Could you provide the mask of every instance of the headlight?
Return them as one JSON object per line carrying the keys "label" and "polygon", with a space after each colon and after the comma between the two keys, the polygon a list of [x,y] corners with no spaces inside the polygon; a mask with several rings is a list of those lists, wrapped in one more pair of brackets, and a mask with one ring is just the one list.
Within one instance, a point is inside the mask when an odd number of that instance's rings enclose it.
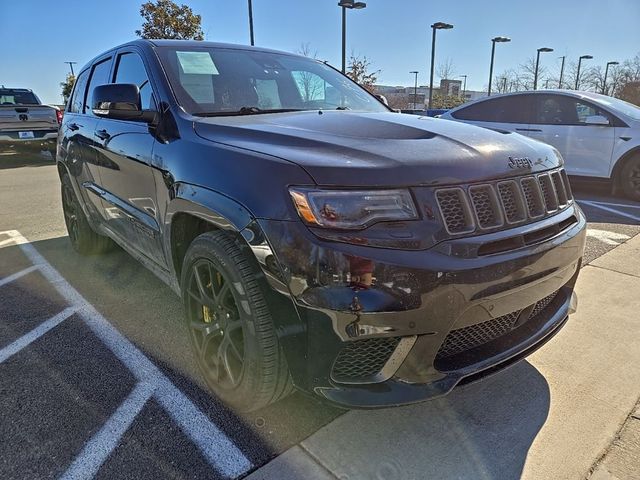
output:
{"label": "headlight", "polygon": [[299,188],[291,188],[289,191],[299,215],[305,223],[314,226],[339,229],[362,229],[374,223],[382,221],[396,221],[417,219],[418,215],[412,198],[408,190],[399,189],[387,190],[356,191],[352,190],[326,190]]}

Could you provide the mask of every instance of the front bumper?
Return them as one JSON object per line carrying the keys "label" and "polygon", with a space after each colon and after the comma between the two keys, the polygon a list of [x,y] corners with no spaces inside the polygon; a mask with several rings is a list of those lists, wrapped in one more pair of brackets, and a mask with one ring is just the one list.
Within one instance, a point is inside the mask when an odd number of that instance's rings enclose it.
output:
{"label": "front bumper", "polygon": [[[366,408],[406,404],[445,394],[461,381],[469,381],[514,362],[537,348],[554,335],[565,322],[575,302],[573,291],[584,248],[586,221],[578,207],[573,205],[561,213],[542,221],[505,231],[443,242],[428,250],[418,251],[395,250],[321,241],[299,222],[260,221],[260,235],[254,235],[254,252],[273,288],[291,298],[297,319],[277,319],[277,328],[296,385],[341,406]],[[539,314],[523,323],[499,338],[444,362],[439,357],[439,352],[450,331],[486,324],[524,310],[530,314],[536,302],[554,295],[552,302]],[[369,339],[396,339],[383,362],[375,366],[379,371],[359,378],[338,378],[335,373],[337,359],[346,348]],[[511,236],[538,231],[562,224],[564,229],[536,244],[496,254],[479,256],[477,246]],[[374,347],[371,354],[380,355],[380,348]]]}

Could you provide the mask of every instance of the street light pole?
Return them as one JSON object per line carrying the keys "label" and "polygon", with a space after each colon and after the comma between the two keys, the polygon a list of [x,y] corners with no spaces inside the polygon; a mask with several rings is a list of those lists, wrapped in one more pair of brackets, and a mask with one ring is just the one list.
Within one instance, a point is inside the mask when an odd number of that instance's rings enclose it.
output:
{"label": "street light pole", "polygon": [[561,56],[563,57],[558,57],[562,59],[560,74],[559,83],[558,88],[561,89],[562,87],[563,75],[564,71],[565,61],[566,56]]}
{"label": "street light pole", "polygon": [[414,85],[414,96],[413,107],[414,111],[416,109],[417,97],[417,77],[419,72],[417,71],[411,71],[410,74],[414,74],[415,78]]}
{"label": "street light pole", "polygon": [[73,65],[77,63],[77,62],[68,61],[63,63],[69,64],[72,77],[73,76],[75,76],[74,72]]}
{"label": "street light pole", "polygon": [[453,25],[447,23],[441,22],[437,22],[431,25],[432,31],[432,44],[431,53],[430,76],[428,108],[428,109],[432,109],[433,85],[434,74],[435,58],[435,50],[436,34],[436,30],[443,29],[452,29]]}
{"label": "street light pole", "polygon": [[511,38],[499,36],[491,39],[492,43],[491,59],[490,64],[489,80],[488,91],[488,96],[491,96],[492,85],[493,69],[494,65],[495,49],[496,43],[502,43],[511,42]]}
{"label": "street light pole", "polygon": [[579,61],[577,69],[576,79],[575,86],[575,90],[578,90],[579,86],[580,75],[581,65],[583,59],[593,59],[593,56],[589,55],[584,55],[579,57]]}
{"label": "street light pole", "polygon": [[466,98],[466,91],[467,75],[460,75],[461,78],[464,78],[463,89],[463,98]]}
{"label": "street light pole", "polygon": [[551,52],[554,50],[551,48],[543,47],[537,49],[537,54],[535,68],[534,79],[534,83],[533,90],[537,90],[538,73],[539,69],[539,65],[540,53],[543,52]]}
{"label": "street light pole", "polygon": [[343,74],[346,72],[346,7],[341,5],[342,19],[342,36],[341,59],[341,70]]}
{"label": "street light pole", "polygon": [[254,36],[253,17],[252,4],[252,0],[248,0],[248,13],[249,19],[250,39],[250,45],[254,47]]}
{"label": "street light pole", "polygon": [[346,72],[346,9],[362,9],[366,8],[366,3],[352,0],[339,0],[338,5],[342,11],[342,68],[341,70],[343,74]]}
{"label": "street light pole", "polygon": [[607,62],[605,72],[603,83],[602,92],[603,95],[606,95],[606,85],[609,67],[611,65],[617,65],[620,63],[617,61],[610,61],[612,62]]}

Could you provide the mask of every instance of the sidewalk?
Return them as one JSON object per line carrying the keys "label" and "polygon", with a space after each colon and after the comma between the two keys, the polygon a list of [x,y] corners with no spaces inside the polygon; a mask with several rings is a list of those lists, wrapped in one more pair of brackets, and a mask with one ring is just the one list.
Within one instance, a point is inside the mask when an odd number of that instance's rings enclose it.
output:
{"label": "sidewalk", "polygon": [[412,406],[374,411],[350,411],[246,478],[251,480],[326,479],[380,479],[389,480],[434,478],[527,479],[577,479],[608,480],[640,478],[640,422],[631,414],[640,396],[640,239],[640,234],[583,268],[577,287],[579,301],[578,311],[558,335],[525,361],[484,381],[457,389],[446,397]]}

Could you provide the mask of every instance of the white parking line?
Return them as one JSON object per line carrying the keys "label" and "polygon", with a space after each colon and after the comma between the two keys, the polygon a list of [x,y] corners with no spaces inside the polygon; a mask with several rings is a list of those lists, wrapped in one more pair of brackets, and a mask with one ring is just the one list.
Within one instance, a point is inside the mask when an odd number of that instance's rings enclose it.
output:
{"label": "white parking line", "polygon": [[32,272],[38,268],[38,267],[33,265],[13,274],[8,276],[1,279],[0,280],[0,288],[4,285],[12,282]]}
{"label": "white parking line", "polygon": [[0,350],[0,363],[1,363],[27,346],[55,327],[75,313],[76,309],[75,307],[68,307],[57,315],[42,323],[37,327]]}
{"label": "white parking line", "polygon": [[[198,448],[213,468],[226,477],[234,478],[244,474],[252,468],[252,464],[227,436],[210,421],[149,359],[118,331],[62,277],[18,231],[0,232],[11,237],[33,264],[39,268],[42,274],[71,306],[90,329],[133,374],[141,384],[152,386],[154,390],[151,394],[162,406],[183,431]],[[143,395],[138,391],[131,400],[124,403],[112,417],[114,429],[106,425],[87,444],[74,461],[67,473],[75,476],[67,478],[91,478],[118,443],[127,426],[126,419],[135,418],[148,398],[142,401]],[[97,455],[95,450],[100,447],[105,447],[104,455]],[[92,468],[83,469],[78,466],[86,464]]]}
{"label": "white parking line", "polygon": [[593,201],[583,200],[578,200],[578,202],[606,211],[610,212],[623,217],[629,218],[636,221],[636,222],[640,222],[640,217],[624,212],[618,210],[604,205],[602,205]]}
{"label": "white parking line", "polygon": [[589,201],[603,205],[617,207],[640,209],[640,205],[636,204],[632,204],[618,203],[599,200],[589,200]]}
{"label": "white parking line", "polygon": [[146,382],[139,382],[124,401],[103,426],[84,447],[82,451],[59,480],[73,480],[93,478],[110,453],[117,447],[121,439],[153,393],[156,385]]}

